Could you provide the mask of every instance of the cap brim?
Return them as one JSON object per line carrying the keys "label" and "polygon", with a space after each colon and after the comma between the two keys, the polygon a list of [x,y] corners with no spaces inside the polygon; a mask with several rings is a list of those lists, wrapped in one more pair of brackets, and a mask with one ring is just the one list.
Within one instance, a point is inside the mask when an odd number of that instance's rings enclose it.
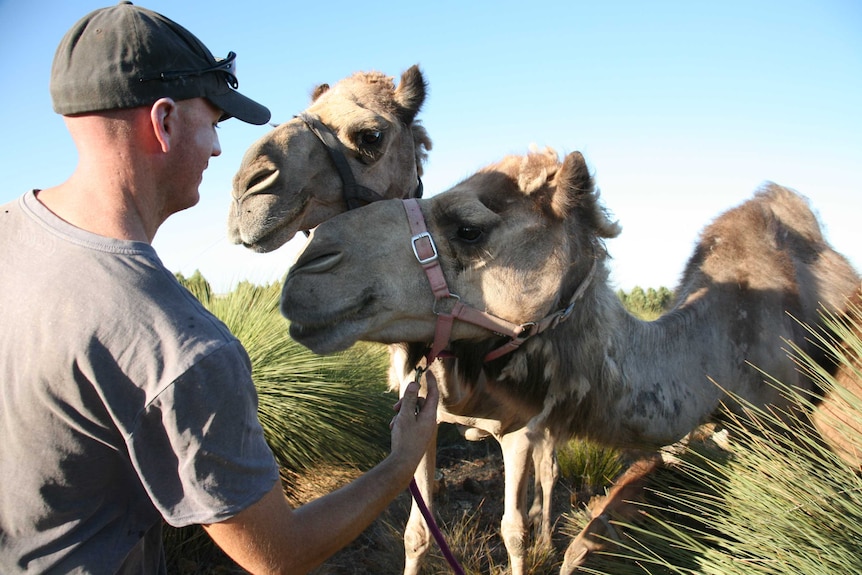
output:
{"label": "cap brim", "polygon": [[234,117],[249,124],[260,125],[266,124],[270,120],[271,116],[270,110],[262,105],[234,90],[230,90],[222,94],[214,95],[209,95],[206,97],[210,100],[225,113],[225,119],[228,117]]}

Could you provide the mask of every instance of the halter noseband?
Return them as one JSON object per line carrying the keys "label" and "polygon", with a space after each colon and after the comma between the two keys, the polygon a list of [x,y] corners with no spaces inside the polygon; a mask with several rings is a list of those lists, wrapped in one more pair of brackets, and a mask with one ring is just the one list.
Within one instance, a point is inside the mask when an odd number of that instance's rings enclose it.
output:
{"label": "halter noseband", "polygon": [[[496,334],[511,338],[508,342],[486,354],[484,361],[489,362],[515,350],[528,338],[555,327],[570,316],[576,303],[583,295],[596,273],[598,259],[594,258],[592,267],[569,301],[566,307],[551,314],[537,322],[529,322],[519,325],[494,316],[462,303],[459,296],[450,292],[440,265],[438,252],[432,236],[428,233],[424,218],[416,199],[404,199],[403,203],[411,230],[411,245],[417,260],[423,268],[429,281],[435,299],[434,312],[437,316],[434,341],[426,356],[426,365],[430,365],[443,351],[449,343],[453,323],[456,318],[484,328]],[[447,300],[455,303],[448,313],[440,311],[441,303]]]}
{"label": "halter noseband", "polygon": [[[381,194],[357,183],[345,156],[341,150],[341,143],[329,127],[324,124],[316,117],[304,112],[296,116],[302,120],[313,134],[322,142],[339,174],[343,184],[343,196],[348,210],[352,210],[375,201],[386,199]],[[423,185],[420,177],[413,196],[421,199],[423,191]]]}

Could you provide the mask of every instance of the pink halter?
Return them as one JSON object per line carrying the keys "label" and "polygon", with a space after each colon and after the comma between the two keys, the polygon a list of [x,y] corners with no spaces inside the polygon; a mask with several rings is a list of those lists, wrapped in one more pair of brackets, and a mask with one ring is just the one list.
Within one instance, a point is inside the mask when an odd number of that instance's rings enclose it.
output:
{"label": "pink halter", "polygon": [[[537,322],[529,322],[519,325],[491,315],[462,303],[459,296],[450,292],[439,262],[436,244],[428,231],[418,203],[415,199],[404,199],[403,202],[412,234],[411,243],[414,254],[425,271],[435,298],[434,312],[438,316],[434,341],[426,357],[426,365],[430,365],[444,350],[448,345],[454,320],[458,319],[484,328],[501,336],[507,336],[511,339],[500,347],[488,353],[484,358],[485,362],[491,361],[515,350],[530,337],[553,327],[568,318],[574,308],[575,302],[581,297],[594,276],[597,268],[597,260],[594,260],[592,268],[571,299],[567,307],[552,314]],[[441,303],[445,300],[455,301],[448,313],[440,311]]]}

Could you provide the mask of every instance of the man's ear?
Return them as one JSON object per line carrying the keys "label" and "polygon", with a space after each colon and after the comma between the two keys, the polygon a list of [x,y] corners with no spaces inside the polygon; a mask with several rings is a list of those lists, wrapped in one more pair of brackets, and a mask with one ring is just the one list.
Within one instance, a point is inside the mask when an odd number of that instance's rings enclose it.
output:
{"label": "man's ear", "polygon": [[175,131],[178,107],[175,101],[170,98],[161,98],[154,103],[150,110],[150,120],[155,138],[159,143],[163,153],[170,152],[171,138]]}

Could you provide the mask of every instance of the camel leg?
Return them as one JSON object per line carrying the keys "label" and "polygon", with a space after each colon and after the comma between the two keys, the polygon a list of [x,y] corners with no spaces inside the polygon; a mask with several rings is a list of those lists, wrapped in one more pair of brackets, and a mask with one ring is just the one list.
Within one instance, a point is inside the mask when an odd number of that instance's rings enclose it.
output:
{"label": "camel leg", "polygon": [[630,521],[638,515],[638,508],[635,502],[643,500],[643,490],[648,476],[662,465],[662,459],[659,453],[634,462],[614,484],[607,495],[591,508],[592,519],[576,538],[571,542],[565,553],[564,561],[560,571],[560,575],[571,575],[582,565],[590,553],[604,549],[608,546],[608,539],[615,539],[619,536],[609,521]]}
{"label": "camel leg", "polygon": [[531,441],[527,428],[525,427],[511,433],[503,435],[500,439],[503,454],[505,495],[504,496],[504,512],[501,523],[501,532],[509,557],[510,567],[512,575],[522,575],[525,571],[525,559],[527,548],[528,527],[526,508],[527,482],[531,460]]}
{"label": "camel leg", "polygon": [[835,387],[828,390],[821,403],[817,405],[811,414],[811,421],[821,437],[833,452],[844,460],[846,464],[858,472],[862,472],[862,444],[858,443],[862,435],[862,421],[859,417],[859,408],[862,404],[862,383],[857,375],[862,369],[862,358],[856,357],[854,368],[844,365],[840,366],[835,378]]}
{"label": "camel leg", "polygon": [[559,468],[556,456],[555,443],[548,430],[544,430],[544,433],[533,441],[532,454],[535,474],[534,495],[533,504],[529,513],[531,523],[538,534],[538,544],[550,546],[552,540],[551,535],[552,522],[551,515],[553,508],[553,490],[559,476]]}
{"label": "camel leg", "polygon": [[[431,542],[431,536],[427,525],[415,501],[413,501],[409,518],[405,528],[404,540],[405,554],[405,562],[404,575],[418,575],[422,561],[430,548]],[[434,436],[429,442],[429,447],[419,464],[414,475],[418,488],[429,510],[433,513],[432,501],[436,459],[436,430]]]}
{"label": "camel leg", "polygon": [[[430,548],[431,542],[431,535],[428,527],[415,501],[411,499],[411,511],[405,528],[404,537],[405,560],[404,575],[418,575],[423,560]],[[433,484],[436,466],[436,442],[437,434],[436,429],[434,435],[429,441],[427,451],[417,467],[414,476],[415,481],[428,510],[433,513]],[[391,389],[397,389],[400,398],[413,375],[412,371],[408,366],[406,349],[400,345],[393,345],[388,347],[390,355],[389,380]]]}

